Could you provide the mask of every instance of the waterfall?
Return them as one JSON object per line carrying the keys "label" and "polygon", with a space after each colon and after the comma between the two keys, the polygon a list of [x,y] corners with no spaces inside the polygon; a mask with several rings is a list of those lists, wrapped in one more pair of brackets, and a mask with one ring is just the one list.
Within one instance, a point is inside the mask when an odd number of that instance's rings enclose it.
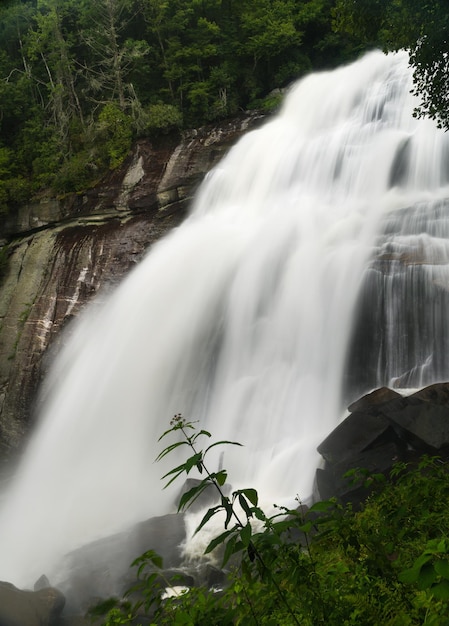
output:
{"label": "waterfall", "polygon": [[[350,66],[308,76],[292,88],[280,113],[264,127],[246,134],[204,181],[187,221],[158,244],[104,303],[94,303],[80,319],[45,384],[43,410],[24,459],[0,512],[0,577],[21,585],[56,570],[61,556],[76,547],[152,515],[173,510],[176,489],[163,491],[160,476],[177,462],[169,457],[166,465],[153,462],[161,448],[158,438],[177,412],[221,438],[239,441],[245,447],[225,449],[223,462],[233,487],[255,486],[267,501],[280,503],[299,494],[303,500],[311,494],[315,469],[319,461],[315,447],[341,419],[345,397],[354,389],[368,389],[392,380],[418,383],[413,368],[430,373],[425,379],[448,376],[447,356],[438,355],[438,337],[430,344],[415,336],[402,337],[413,324],[413,310],[396,340],[398,307],[403,306],[402,293],[409,292],[422,319],[429,317],[431,288],[447,291],[449,255],[447,217],[449,139],[430,122],[412,118],[411,76],[405,53],[386,56],[374,51]],[[430,315],[446,327],[444,301]],[[409,275],[404,287],[397,287],[397,268]],[[420,266],[420,281],[415,291],[410,275]],[[365,317],[365,322],[354,321],[354,312]],[[410,261],[413,248],[421,260]],[[391,260],[388,272],[381,270]]]}

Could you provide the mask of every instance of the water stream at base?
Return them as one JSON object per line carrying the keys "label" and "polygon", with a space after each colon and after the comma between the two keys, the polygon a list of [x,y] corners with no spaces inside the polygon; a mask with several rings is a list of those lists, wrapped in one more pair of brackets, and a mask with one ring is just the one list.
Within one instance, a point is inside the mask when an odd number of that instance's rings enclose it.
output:
{"label": "water stream at base", "polygon": [[[387,57],[375,51],[350,66],[310,76],[293,87],[279,115],[259,130],[248,133],[206,179],[187,221],[156,246],[105,303],[93,305],[80,320],[45,385],[45,405],[26,455],[0,511],[0,578],[21,585],[57,571],[61,556],[84,543],[117,531],[141,519],[173,509],[176,490],[162,491],[160,477],[177,462],[153,463],[162,446],[156,441],[176,412],[197,421],[217,438],[240,441],[245,447],[225,450],[224,461],[233,486],[255,486],[269,502],[310,496],[318,459],[315,447],[338,422],[342,413],[348,347],[354,328],[354,311],[360,309],[359,293],[373,269],[369,262],[386,228],[384,218],[408,207],[442,203],[449,195],[447,175],[448,138],[430,122],[412,118],[411,76],[404,53]],[[381,382],[377,373],[361,385],[368,389]],[[352,360],[363,368],[363,355]],[[392,378],[402,371],[396,362]],[[447,262],[440,264],[441,282]]]}

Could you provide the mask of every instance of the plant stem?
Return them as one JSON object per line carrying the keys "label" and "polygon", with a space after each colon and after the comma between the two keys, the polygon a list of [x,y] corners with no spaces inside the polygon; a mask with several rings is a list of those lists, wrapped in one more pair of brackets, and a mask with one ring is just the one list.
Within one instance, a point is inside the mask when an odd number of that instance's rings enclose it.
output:
{"label": "plant stem", "polygon": [[[256,557],[263,569],[268,575],[270,580],[274,586],[281,600],[297,626],[301,626],[285,595],[274,577],[272,572],[267,566],[264,561],[261,554],[252,541],[251,540],[247,549],[251,548],[252,553]],[[228,498],[223,492],[220,486],[211,474],[205,465],[201,455],[200,465],[204,470],[209,480],[218,491],[222,499],[227,501],[231,507],[232,513],[239,527],[243,528],[244,526],[234,509],[233,505]],[[180,429],[195,455],[199,454],[196,449],[191,439],[188,435],[181,424]]]}

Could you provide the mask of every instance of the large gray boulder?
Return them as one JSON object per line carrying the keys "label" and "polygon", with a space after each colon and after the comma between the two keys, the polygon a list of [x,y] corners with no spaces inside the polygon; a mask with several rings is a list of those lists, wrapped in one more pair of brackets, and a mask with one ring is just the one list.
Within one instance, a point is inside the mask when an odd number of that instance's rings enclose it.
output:
{"label": "large gray boulder", "polygon": [[131,567],[131,563],[145,552],[152,549],[163,559],[163,567],[172,571],[180,567],[182,560],[181,546],[186,536],[183,514],[169,514],[148,519],[138,524],[126,531],[95,541],[80,548],[67,555],[65,566],[67,577],[64,581],[58,582],[58,586],[62,589],[67,599],[67,612],[84,613],[92,606],[102,599],[113,596],[122,597],[125,591],[136,582],[136,568]]}
{"label": "large gray boulder", "polygon": [[392,425],[400,437],[409,445],[415,449],[430,453],[436,453],[443,448],[449,445],[449,385],[445,383],[440,383],[426,388],[412,395],[393,400],[382,406],[382,413]]}
{"label": "large gray boulder", "polygon": [[387,475],[396,462],[414,460],[425,454],[438,455],[446,458],[449,454],[449,383],[434,384],[407,396],[403,396],[388,388],[380,388],[364,396],[349,406],[350,415],[332,431],[317,448],[325,461],[324,467],[319,469],[316,474],[315,495],[316,499],[325,499],[334,496],[346,502],[350,501],[356,505],[364,499],[369,492],[362,473],[358,480],[352,481],[345,477],[348,471],[358,468]]}
{"label": "large gray boulder", "polygon": [[51,587],[44,588],[37,591],[24,591],[7,582],[0,582],[0,626],[52,626],[56,624],[61,614],[65,604],[65,596],[58,590]]}
{"label": "large gray boulder", "polygon": [[347,460],[351,460],[357,457],[365,450],[374,445],[376,441],[391,429],[390,423],[387,418],[381,415],[357,412],[351,414],[331,432],[329,436],[318,446],[318,451],[324,459],[330,463],[338,463]]}

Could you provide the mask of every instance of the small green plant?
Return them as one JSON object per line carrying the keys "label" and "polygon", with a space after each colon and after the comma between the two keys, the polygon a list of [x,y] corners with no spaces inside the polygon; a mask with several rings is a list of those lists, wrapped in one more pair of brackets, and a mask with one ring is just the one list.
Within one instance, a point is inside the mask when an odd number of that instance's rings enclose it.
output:
{"label": "small green plant", "polygon": [[182,114],[176,106],[162,103],[150,104],[149,106],[142,110],[139,121],[139,126],[138,130],[140,135],[145,136],[154,136],[162,134],[166,134],[172,131],[182,128],[183,121]]}
{"label": "small green plant", "polygon": [[[60,194],[64,194],[72,191],[79,192],[88,188],[94,184],[101,172],[95,160],[95,150],[92,149],[79,152],[63,163],[56,174],[53,184],[54,191]],[[112,159],[113,155],[108,153],[108,158]]]}
{"label": "small green plant", "polygon": [[132,139],[132,121],[130,117],[121,110],[119,106],[113,103],[108,103],[102,109],[99,115],[96,131],[96,144],[100,158],[110,169],[115,169],[122,163],[128,154],[131,147]]}
{"label": "small green plant", "polygon": [[427,589],[434,598],[442,600],[449,600],[449,539],[437,539],[428,542],[424,551],[414,562],[411,568],[406,569],[399,573],[399,578],[402,582],[407,583],[416,584],[418,589]]}
{"label": "small green plant", "polygon": [[[250,488],[233,491],[230,499],[222,489],[227,479],[227,471],[210,472],[205,463],[205,457],[210,450],[219,445],[241,445],[240,443],[226,440],[212,443],[203,450],[198,450],[197,443],[201,437],[211,438],[211,433],[205,430],[197,431],[193,423],[185,420],[180,413],[173,417],[170,429],[162,434],[161,439],[172,433],[181,432],[183,437],[180,441],[171,444],[164,449],[156,459],[160,460],[181,446],[188,446],[193,453],[185,462],[168,472],[163,478],[171,477],[165,487],[167,487],[182,474],[188,475],[194,467],[205,476],[202,481],[183,494],[179,502],[178,511],[190,506],[202,494],[205,489],[211,486],[217,491],[220,501],[218,505],[209,508],[194,533],[198,533],[210,519],[221,512],[225,512],[224,532],[212,540],[206,548],[205,555],[220,546],[224,545],[223,568],[234,554],[245,552],[251,563],[256,563],[261,579],[267,580],[272,584],[294,623],[300,625],[284,593],[277,581],[271,568],[266,564],[263,556],[253,539],[252,519],[256,519],[263,523],[265,529],[279,536],[279,525],[265,515],[264,511],[258,506],[258,495],[255,489]],[[240,505],[243,515],[237,511],[236,503]],[[246,568],[247,576],[250,570]]]}

